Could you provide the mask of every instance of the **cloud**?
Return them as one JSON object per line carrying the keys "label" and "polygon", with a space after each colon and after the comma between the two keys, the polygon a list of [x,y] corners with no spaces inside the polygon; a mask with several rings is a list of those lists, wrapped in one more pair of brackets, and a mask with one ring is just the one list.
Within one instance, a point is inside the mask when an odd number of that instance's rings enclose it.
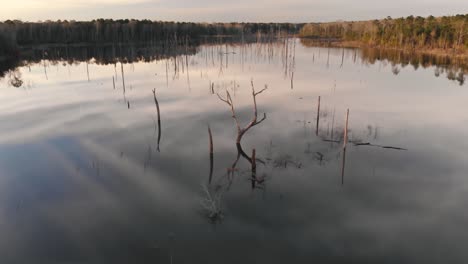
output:
{"label": "cloud", "polygon": [[149,0],[82,0],[78,1],[72,0],[48,0],[44,1],[28,0],[21,0],[17,1],[12,1],[3,5],[3,10],[14,9],[25,9],[62,8],[92,7],[108,5],[126,5],[142,3],[149,2]]}
{"label": "cloud", "polygon": [[335,0],[240,0],[236,1],[218,0],[113,0],[18,0],[3,4],[0,10],[0,20],[13,19],[19,19],[32,21],[39,20],[73,19],[78,20],[90,20],[98,18],[130,18],[178,21],[207,22],[225,22],[240,21],[263,22],[291,22],[332,21],[340,19],[347,20],[360,20],[382,18],[387,16],[398,17],[412,15],[429,16],[451,15],[468,12],[468,3],[464,0],[448,0],[442,4],[439,0],[416,0],[412,1],[398,0],[391,1],[383,0],[357,0],[353,1]]}

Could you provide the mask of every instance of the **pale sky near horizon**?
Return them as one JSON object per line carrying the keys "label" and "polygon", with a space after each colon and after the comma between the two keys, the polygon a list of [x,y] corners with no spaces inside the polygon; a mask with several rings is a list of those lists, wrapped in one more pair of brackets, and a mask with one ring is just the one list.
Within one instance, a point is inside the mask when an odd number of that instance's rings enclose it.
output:
{"label": "pale sky near horizon", "polygon": [[468,14],[468,0],[330,0],[214,0],[198,0],[194,1],[186,0],[0,0],[0,21],[11,19],[19,19],[25,21],[54,20],[60,19],[75,20],[90,20],[98,18],[128,18],[173,21],[208,22],[311,22],[343,20],[363,20],[388,17],[386,16],[399,17],[413,15],[425,16],[432,15],[436,16],[462,14]]}

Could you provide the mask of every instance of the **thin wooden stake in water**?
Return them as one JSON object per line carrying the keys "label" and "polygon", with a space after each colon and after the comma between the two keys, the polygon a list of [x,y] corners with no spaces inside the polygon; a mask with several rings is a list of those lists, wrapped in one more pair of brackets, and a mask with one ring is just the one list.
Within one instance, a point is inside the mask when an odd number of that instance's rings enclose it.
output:
{"label": "thin wooden stake in water", "polygon": [[294,87],[294,70],[291,74],[291,78],[290,83],[291,91]]}
{"label": "thin wooden stake in water", "polygon": [[346,120],[344,132],[344,143],[343,147],[345,150],[347,145],[348,139],[348,125],[349,113],[349,109],[347,109],[346,118]]}
{"label": "thin wooden stake in water", "polygon": [[331,142],[333,145],[334,136],[334,132],[335,116],[335,112],[336,108],[334,108],[332,118],[332,122],[331,133],[331,137],[330,137],[332,141]]}
{"label": "thin wooden stake in water", "polygon": [[319,127],[320,111],[320,106],[321,98],[319,95],[318,100],[317,113],[316,128],[316,135],[318,136]]}
{"label": "thin wooden stake in water", "polygon": [[210,163],[210,169],[209,180],[209,184],[211,184],[213,172],[214,157],[213,146],[213,141],[211,129],[209,125],[208,124],[209,141],[209,145]]}
{"label": "thin wooden stake in water", "polygon": [[344,175],[345,167],[346,153],[346,149],[343,149],[342,160],[341,174],[341,178],[342,178],[341,184],[344,185]]}
{"label": "thin wooden stake in water", "polygon": [[344,173],[345,169],[346,153],[346,148],[348,140],[348,125],[349,113],[349,109],[347,109],[345,125],[344,132],[343,154],[342,159],[342,166],[341,170],[342,182],[342,186],[344,183]]}
{"label": "thin wooden stake in water", "polygon": [[113,83],[113,88],[115,91],[115,77],[114,76],[112,77]]}
{"label": "thin wooden stake in water", "polygon": [[153,89],[154,101],[156,106],[158,119],[158,142],[157,148],[158,152],[160,152],[160,148],[161,130],[161,125],[160,110],[158,101],[155,94],[155,89]]}

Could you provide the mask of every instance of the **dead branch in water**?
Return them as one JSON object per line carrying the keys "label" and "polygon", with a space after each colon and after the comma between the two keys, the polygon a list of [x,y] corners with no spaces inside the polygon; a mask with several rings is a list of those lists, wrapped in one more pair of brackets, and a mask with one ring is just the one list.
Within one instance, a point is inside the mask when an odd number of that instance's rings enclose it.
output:
{"label": "dead branch in water", "polygon": [[210,152],[208,153],[213,154],[213,143],[212,132],[210,126],[208,125],[209,141],[209,150]]}
{"label": "dead branch in water", "polygon": [[318,99],[317,112],[316,127],[316,136],[318,136],[319,128],[320,112],[320,106],[321,98],[319,95]]}
{"label": "dead branch in water", "polygon": [[213,148],[213,143],[212,132],[210,126],[208,125],[209,142],[209,146],[210,164],[209,182],[209,184],[211,184],[213,172],[214,155]]}
{"label": "dead branch in water", "polygon": [[346,150],[348,139],[348,125],[349,113],[349,109],[347,109],[346,116],[345,126],[344,131],[343,142],[343,150],[342,165],[341,170],[342,182],[342,186],[344,183],[344,176],[345,168],[346,154]]}
{"label": "dead branch in water", "polygon": [[161,125],[160,110],[158,101],[156,97],[155,90],[156,89],[153,89],[153,93],[155,105],[157,110],[158,124],[158,142],[157,148],[158,152],[160,152],[160,148],[161,130]]}
{"label": "dead branch in water", "polygon": [[348,141],[348,125],[349,113],[349,109],[348,109],[346,114],[346,118],[344,132],[344,140],[343,149],[347,149],[346,148]]}
{"label": "dead branch in water", "polygon": [[369,142],[352,142],[354,146],[367,146],[378,147],[386,149],[403,150],[405,151],[409,149],[407,149],[399,147],[389,146],[385,146],[381,145],[373,144]]}
{"label": "dead branch in water", "polygon": [[258,121],[258,113],[257,109],[256,96],[268,89],[267,88],[267,84],[263,89],[258,92],[255,91],[253,80],[251,82],[253,102],[254,104],[254,114],[251,121],[243,128],[241,128],[238,118],[237,118],[235,109],[232,98],[228,90],[226,90],[226,98],[224,98],[217,93],[218,98],[230,106],[233,119],[235,120],[238,132],[236,143],[239,145],[243,136],[248,130],[254,126],[259,124],[265,120],[266,118],[266,113],[265,113],[260,121]]}
{"label": "dead branch in water", "polygon": [[[226,92],[226,97],[224,98],[218,93],[216,93],[219,99],[230,107],[231,112],[237,128],[237,135],[236,142],[237,154],[236,158],[233,163],[228,169],[228,177],[231,179],[237,169],[237,164],[239,161],[241,156],[245,159],[251,164],[253,170],[253,176],[255,177],[256,162],[261,162],[259,163],[265,164],[265,162],[255,157],[255,151],[250,158],[243,150],[241,145],[241,141],[243,136],[248,130],[254,126],[259,124],[265,120],[266,120],[266,115],[265,112],[261,120],[258,120],[258,113],[256,100],[256,96],[267,90],[267,85],[261,90],[257,92],[255,90],[253,81],[251,81],[252,94],[253,100],[253,116],[250,122],[246,126],[242,128],[238,119],[233,101],[231,95],[227,89]],[[254,189],[257,181],[256,178],[252,178],[252,185]]]}

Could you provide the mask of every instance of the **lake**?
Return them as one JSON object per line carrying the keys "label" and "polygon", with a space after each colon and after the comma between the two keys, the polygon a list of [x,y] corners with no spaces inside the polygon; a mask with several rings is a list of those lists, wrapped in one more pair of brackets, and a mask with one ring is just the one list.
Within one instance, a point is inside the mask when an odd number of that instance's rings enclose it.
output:
{"label": "lake", "polygon": [[[468,256],[464,247],[467,243],[468,201],[468,143],[464,138],[468,133],[466,63],[396,52],[316,47],[298,39],[286,39],[278,42],[240,43],[222,42],[180,47],[177,52],[169,53],[153,47],[88,47],[33,49],[28,58],[6,69],[0,82],[0,252],[3,263],[421,263],[463,263]],[[240,130],[242,134],[240,144],[235,144]],[[348,129],[344,129],[349,108]],[[255,121],[254,98],[258,113]],[[210,155],[210,132],[213,141]]]}

